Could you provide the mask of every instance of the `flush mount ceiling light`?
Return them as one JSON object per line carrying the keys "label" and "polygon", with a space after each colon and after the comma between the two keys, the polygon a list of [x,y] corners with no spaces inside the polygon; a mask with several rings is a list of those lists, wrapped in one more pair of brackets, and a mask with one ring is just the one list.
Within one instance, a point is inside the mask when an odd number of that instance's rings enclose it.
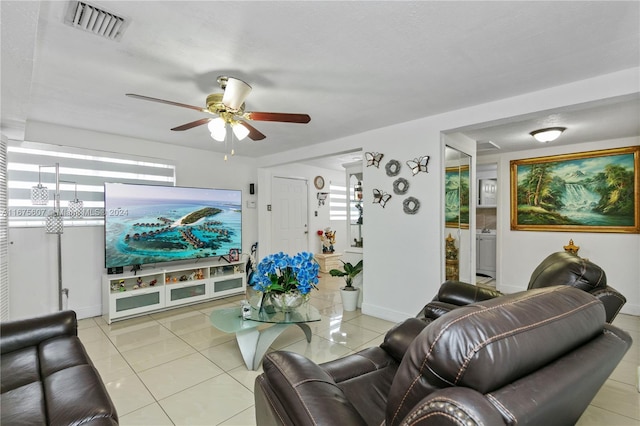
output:
{"label": "flush mount ceiling light", "polygon": [[538,142],[545,143],[550,142],[555,140],[567,129],[564,127],[553,127],[547,128],[537,130],[530,132],[530,135],[535,138]]}

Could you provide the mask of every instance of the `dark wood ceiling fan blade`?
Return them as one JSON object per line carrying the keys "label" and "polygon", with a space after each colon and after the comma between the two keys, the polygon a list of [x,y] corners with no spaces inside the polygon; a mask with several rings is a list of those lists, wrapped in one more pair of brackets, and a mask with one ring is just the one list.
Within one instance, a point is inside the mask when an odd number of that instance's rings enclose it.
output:
{"label": "dark wood ceiling fan blade", "polygon": [[213,119],[211,118],[204,118],[198,120],[175,127],[170,130],[175,131],[182,131],[190,129],[207,123]]}
{"label": "dark wood ceiling fan blade", "polygon": [[255,141],[265,139],[266,137],[265,135],[245,121],[239,120],[239,123],[245,127],[249,130],[249,138]]}
{"label": "dark wood ceiling fan blade", "polygon": [[245,118],[257,121],[274,121],[279,122],[302,123],[307,123],[311,120],[310,116],[306,114],[286,113],[260,112],[248,112],[244,114]]}
{"label": "dark wood ceiling fan blade", "polygon": [[187,108],[195,110],[202,112],[208,112],[207,109],[200,107],[190,105],[171,101],[150,97],[142,95],[128,93],[126,96],[138,99],[156,102],[180,107]]}

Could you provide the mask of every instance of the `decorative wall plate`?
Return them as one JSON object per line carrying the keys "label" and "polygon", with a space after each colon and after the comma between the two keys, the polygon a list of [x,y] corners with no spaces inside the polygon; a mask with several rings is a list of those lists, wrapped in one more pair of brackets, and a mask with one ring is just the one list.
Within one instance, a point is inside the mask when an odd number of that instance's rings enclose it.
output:
{"label": "decorative wall plate", "polygon": [[413,197],[407,197],[403,202],[403,209],[406,214],[410,214],[411,215],[416,214],[420,207],[420,201]]}
{"label": "decorative wall plate", "polygon": [[406,193],[408,191],[409,187],[409,183],[407,179],[401,178],[397,178],[393,183],[393,190],[395,194],[402,195]]}
{"label": "decorative wall plate", "polygon": [[367,167],[372,166],[376,166],[374,167],[379,168],[379,166],[380,162],[384,155],[384,154],[376,152],[366,152],[365,154],[365,158],[367,161]]}
{"label": "decorative wall plate", "polygon": [[430,158],[430,156],[422,156],[418,158],[414,158],[414,160],[409,160],[405,163],[411,168],[412,174],[414,177],[418,172],[423,172],[428,173],[427,165]]}
{"label": "decorative wall plate", "polygon": [[399,161],[392,159],[385,165],[386,174],[391,177],[395,176],[399,174],[401,168],[401,164]]}

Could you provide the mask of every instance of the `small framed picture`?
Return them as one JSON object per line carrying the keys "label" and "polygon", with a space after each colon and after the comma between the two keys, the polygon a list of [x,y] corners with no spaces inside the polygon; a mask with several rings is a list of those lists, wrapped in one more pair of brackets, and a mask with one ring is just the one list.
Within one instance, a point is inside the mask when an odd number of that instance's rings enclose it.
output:
{"label": "small framed picture", "polygon": [[229,252],[229,261],[232,262],[239,261],[240,257],[239,249],[230,249]]}

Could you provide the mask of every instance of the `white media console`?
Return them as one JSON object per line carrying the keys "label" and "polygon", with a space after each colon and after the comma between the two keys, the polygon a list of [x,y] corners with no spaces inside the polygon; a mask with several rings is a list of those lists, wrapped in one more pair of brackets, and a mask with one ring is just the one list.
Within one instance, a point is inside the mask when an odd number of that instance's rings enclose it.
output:
{"label": "white media console", "polygon": [[103,315],[107,323],[153,312],[238,294],[244,294],[246,289],[245,260],[230,262],[222,260],[209,259],[167,267],[146,267],[137,271],[125,272],[121,274],[103,274]]}

